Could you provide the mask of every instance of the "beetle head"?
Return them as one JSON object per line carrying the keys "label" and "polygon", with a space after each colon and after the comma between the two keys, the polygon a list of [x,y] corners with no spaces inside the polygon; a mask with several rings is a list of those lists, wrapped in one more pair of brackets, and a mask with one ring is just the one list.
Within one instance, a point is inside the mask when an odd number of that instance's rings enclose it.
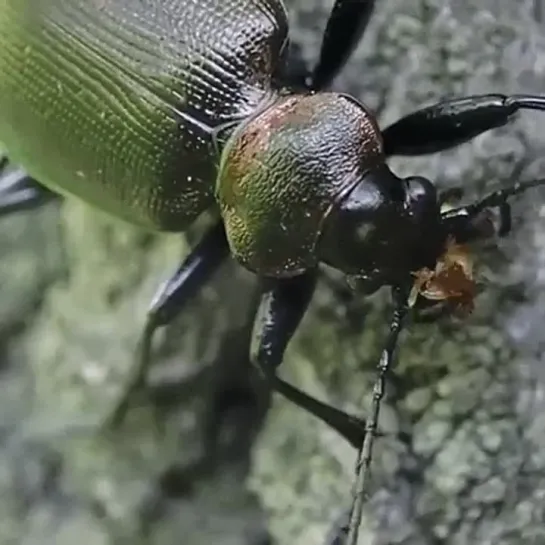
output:
{"label": "beetle head", "polygon": [[333,206],[325,220],[319,246],[320,256],[323,261],[347,274],[364,292],[371,293],[383,285],[392,285],[398,283],[401,277],[412,271],[426,266],[433,267],[441,250],[445,237],[441,230],[441,216],[435,187],[430,181],[420,177],[400,178],[393,174],[385,163],[367,172],[349,193]]}
{"label": "beetle head", "polygon": [[[446,307],[463,315],[471,311],[477,291],[471,245],[476,242],[507,234],[511,226],[510,207],[506,199],[531,187],[544,184],[543,180],[515,184],[510,188],[495,192],[470,205],[457,207],[440,196],[431,182],[422,177],[398,178],[384,165],[365,174],[352,191],[336,204],[326,219],[320,243],[320,250],[323,261],[344,272],[366,293],[371,293],[383,285],[397,285],[412,279],[413,287],[410,297],[411,306],[426,307]],[[499,211],[499,223],[495,219],[494,208]]]}

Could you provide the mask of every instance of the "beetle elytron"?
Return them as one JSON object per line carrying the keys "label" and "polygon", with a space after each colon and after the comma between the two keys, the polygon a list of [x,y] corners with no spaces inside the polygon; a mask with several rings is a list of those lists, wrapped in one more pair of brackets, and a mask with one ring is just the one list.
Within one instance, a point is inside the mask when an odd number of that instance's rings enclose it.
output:
{"label": "beetle elytron", "polygon": [[[10,157],[30,174],[2,178],[0,205],[3,211],[35,207],[52,197],[49,190],[74,196],[138,226],[159,231],[183,232],[204,210],[216,206],[221,217],[157,295],[150,310],[133,379],[111,420],[119,424],[134,390],[143,386],[154,329],[170,322],[229,254],[265,281],[250,356],[273,388],[330,425],[360,450],[355,510],[352,505],[348,542],[356,543],[365,477],[369,467],[384,382],[404,317],[415,299],[467,299],[469,291],[455,289],[471,281],[469,268],[463,266],[463,245],[480,237],[508,233],[511,224],[508,197],[545,181],[519,183],[471,205],[445,211],[433,183],[421,177],[398,178],[385,163],[393,155],[425,155],[457,146],[492,128],[504,125],[520,109],[545,110],[545,97],[488,95],[457,98],[420,109],[381,131],[373,114],[353,97],[326,91],[362,36],[374,8],[374,0],[336,0],[325,31],[320,57],[314,71],[302,74],[291,71],[287,16],[281,0],[5,0],[0,7],[0,135]],[[390,285],[394,300],[394,317],[379,368],[370,418],[365,422],[321,403],[276,377],[275,370],[312,297],[319,263],[326,263],[362,281],[368,293]],[[495,234],[484,228],[483,218],[492,207],[500,209],[501,225]],[[334,539],[345,543],[345,527]]]}

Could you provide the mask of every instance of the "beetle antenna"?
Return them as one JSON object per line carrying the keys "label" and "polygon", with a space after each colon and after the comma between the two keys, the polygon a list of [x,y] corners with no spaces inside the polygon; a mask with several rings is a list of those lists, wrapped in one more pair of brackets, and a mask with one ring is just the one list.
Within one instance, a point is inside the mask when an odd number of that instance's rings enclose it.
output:
{"label": "beetle antenna", "polygon": [[[450,226],[452,231],[459,230],[461,225],[463,232],[485,209],[496,208],[499,210],[500,218],[500,224],[495,234],[500,237],[506,236],[511,230],[512,223],[511,214],[511,207],[508,201],[509,198],[522,193],[529,189],[537,187],[545,184],[544,178],[534,180],[518,182],[508,188],[500,189],[489,194],[472,204],[456,208],[452,208],[441,214],[443,222],[454,222],[454,226]],[[477,236],[478,239],[481,235],[489,236],[492,234],[487,228],[484,232],[480,232]],[[469,239],[475,238],[475,234],[473,231]],[[462,218],[462,223],[456,223]],[[466,238],[469,236],[465,233]]]}
{"label": "beetle antenna", "polygon": [[529,189],[543,185],[545,185],[545,178],[535,180],[516,182],[513,186],[495,191],[491,193],[472,205],[466,206],[465,209],[470,217],[474,217],[487,208],[502,207],[510,197],[523,193]]}
{"label": "beetle antenna", "polygon": [[365,435],[364,440],[358,454],[356,468],[356,479],[349,519],[347,545],[356,545],[362,517],[366,484],[370,470],[374,440],[377,433],[378,421],[381,402],[384,394],[386,379],[387,375],[393,366],[393,358],[409,307],[408,301],[409,289],[409,284],[393,287],[394,309],[386,342],[377,369],[378,375],[373,388],[372,406],[369,417],[366,421]]}

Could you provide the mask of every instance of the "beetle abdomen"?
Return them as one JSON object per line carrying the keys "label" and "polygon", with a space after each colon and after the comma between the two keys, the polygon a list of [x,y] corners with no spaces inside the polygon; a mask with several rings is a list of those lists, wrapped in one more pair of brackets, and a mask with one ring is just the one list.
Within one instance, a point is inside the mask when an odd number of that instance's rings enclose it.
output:
{"label": "beetle abdomen", "polygon": [[278,277],[294,275],[317,265],[319,257],[315,250],[324,220],[331,209],[362,177],[364,173],[384,161],[381,135],[374,119],[361,104],[346,96],[333,93],[322,93],[311,95],[295,95],[282,98],[258,116],[239,128],[228,143],[223,153],[216,191],[233,255],[246,267],[259,274]]}
{"label": "beetle abdomen", "polygon": [[271,74],[287,36],[287,19],[280,0],[44,0],[5,0],[0,5],[0,139],[12,157],[37,179],[63,193],[73,194],[119,217],[150,228],[165,230],[181,230],[213,202],[213,190],[219,153],[214,144],[215,131],[250,116],[270,93]]}

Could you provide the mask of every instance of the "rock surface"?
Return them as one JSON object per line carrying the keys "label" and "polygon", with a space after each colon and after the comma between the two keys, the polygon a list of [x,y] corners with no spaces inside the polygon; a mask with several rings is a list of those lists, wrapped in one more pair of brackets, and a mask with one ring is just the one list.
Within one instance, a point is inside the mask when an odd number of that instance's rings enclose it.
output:
{"label": "rock surface", "polygon": [[[98,427],[127,380],[135,344],[154,288],[175,268],[189,246],[180,236],[152,237],[104,217],[77,202],[70,201],[2,220],[0,310],[2,356],[0,452],[0,545],[62,545],[83,540],[89,545],[147,544],[152,545],[267,544],[266,521],[277,545],[321,545],[332,522],[349,499],[355,452],[324,426],[276,396],[253,450],[251,476],[247,481],[250,448],[269,398],[251,381],[245,356],[254,283],[242,270],[228,264],[172,327],[157,337],[151,402],[144,399],[115,437],[99,435]],[[382,438],[376,445],[372,486],[360,543],[529,545],[544,543],[545,445],[542,356],[545,291],[545,221],[543,217],[545,191],[537,191],[515,201],[515,235],[482,255],[484,285],[474,315],[464,323],[452,320],[414,326],[404,338],[381,417]],[[382,126],[417,107],[449,95],[488,92],[541,92],[545,87],[545,25],[538,2],[499,0],[382,0],[363,44],[334,87],[354,94],[379,112]],[[343,280],[328,271],[281,370],[282,375],[323,399],[352,412],[365,414],[388,313],[386,293],[367,299],[350,297]],[[391,161],[399,174],[424,174],[444,188],[459,184],[476,191],[543,174],[545,138],[539,114],[525,113],[510,126],[483,136],[453,152],[417,159]],[[292,36],[310,62],[315,56],[331,0],[290,0],[287,4],[294,24]],[[220,440],[213,443],[214,433],[217,413],[222,415]],[[159,405],[164,426],[156,428],[152,406]],[[188,236],[191,245],[202,229],[198,226]]]}

